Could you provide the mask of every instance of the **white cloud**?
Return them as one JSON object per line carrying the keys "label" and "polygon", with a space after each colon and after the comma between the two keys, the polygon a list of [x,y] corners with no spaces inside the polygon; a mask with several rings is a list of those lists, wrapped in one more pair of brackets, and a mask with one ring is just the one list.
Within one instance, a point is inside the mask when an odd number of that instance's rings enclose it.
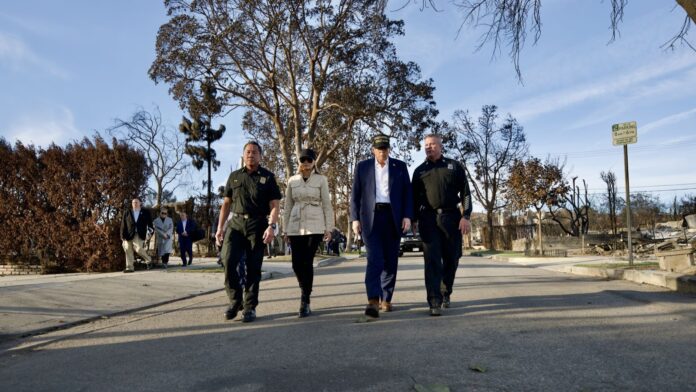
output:
{"label": "white cloud", "polygon": [[687,143],[692,144],[696,143],[696,136],[692,135],[688,135],[684,136],[680,136],[669,138],[662,139],[658,144],[659,145],[673,146],[676,145],[683,145]]}
{"label": "white cloud", "polygon": [[[618,109],[630,110],[633,106],[628,103],[649,98],[652,102],[676,99],[690,99],[696,95],[693,84],[696,79],[696,58],[691,50],[679,50],[667,53],[658,49],[673,33],[674,22],[661,7],[628,19],[621,27],[622,37],[610,45],[605,44],[611,35],[601,24],[588,26],[583,31],[586,35],[575,37],[568,32],[559,29],[557,22],[548,17],[539,46],[527,45],[522,54],[522,66],[524,85],[516,85],[508,79],[512,69],[504,69],[502,75],[497,69],[490,87],[478,89],[466,96],[441,106],[443,112],[448,113],[447,109],[476,108],[485,103],[496,103],[504,112],[510,112],[522,122],[563,110],[573,111],[583,104],[613,105]],[[559,44],[552,37],[554,33],[568,35],[568,39]],[[560,10],[549,7],[544,1],[545,9],[552,12],[549,16]],[[567,7],[567,2],[558,2],[559,8]],[[565,117],[573,117],[573,113],[564,113]],[[504,63],[505,58],[501,57],[497,61]],[[584,3],[576,1],[574,7]],[[582,107],[585,114],[589,107]],[[583,124],[592,120],[582,119]]]}
{"label": "white cloud", "polygon": [[450,4],[438,4],[437,11],[428,5],[424,8],[406,3],[402,4],[396,3],[387,10],[387,16],[393,19],[401,19],[406,21],[405,28],[406,36],[395,37],[394,41],[400,58],[406,61],[414,61],[420,66],[423,76],[437,79],[442,67],[453,64],[466,63],[470,58],[475,57],[475,45],[476,37],[472,34],[468,34],[468,29],[457,37],[457,30],[461,22],[461,17],[454,6]]}
{"label": "white cloud", "polygon": [[641,134],[645,134],[650,132],[654,130],[658,130],[667,126],[678,123],[691,117],[696,115],[696,108],[694,108],[689,110],[667,116],[657,120],[651,122],[640,127]]}
{"label": "white cloud", "polygon": [[60,20],[40,19],[35,15],[33,15],[29,18],[20,17],[15,15],[0,12],[0,18],[4,25],[8,25],[20,29],[33,35],[38,35],[44,37],[55,37],[58,35],[65,35],[73,29],[73,27],[64,23],[61,23]]}
{"label": "white cloud", "polygon": [[34,61],[36,58],[26,46],[23,42],[16,38],[0,33],[0,58],[6,61],[19,63],[20,62],[28,60]]}
{"label": "white cloud", "polygon": [[536,97],[525,99],[523,103],[515,106],[510,110],[520,119],[529,120],[543,114],[552,112],[593,99],[621,93],[631,88],[685,69],[696,65],[696,59],[693,55],[676,57],[665,61],[655,62],[651,64],[637,69],[624,75],[616,74],[604,78],[598,82],[568,86],[558,90],[549,92]]}
{"label": "white cloud", "polygon": [[37,68],[53,76],[63,79],[68,79],[68,73],[50,61],[43,58],[35,53],[24,41],[17,37],[11,36],[0,32],[0,66],[4,65],[14,71],[19,72],[30,68]]}
{"label": "white cloud", "polygon": [[59,145],[64,145],[83,136],[81,132],[76,128],[73,114],[69,108],[60,106],[62,107],[42,111],[21,117],[16,121],[10,124],[8,134],[10,143],[18,140],[26,144],[32,144],[44,147],[48,147],[52,143]]}
{"label": "white cloud", "polygon": [[610,94],[606,96],[600,97],[593,101],[594,105],[583,107],[583,115],[571,117],[566,125],[562,129],[567,132],[583,129],[588,129],[599,126],[605,127],[609,124],[617,122],[622,118],[629,118],[633,120],[642,111],[635,108],[644,107],[650,107],[657,108],[655,115],[643,113],[651,118],[658,116],[664,116],[670,119],[669,124],[655,121],[639,123],[640,134],[644,135],[662,126],[674,124],[695,114],[696,109],[673,115],[667,116],[669,106],[674,102],[688,101],[696,98],[696,91],[692,87],[696,82],[696,68],[685,72],[681,70],[667,76],[626,88],[618,98]]}

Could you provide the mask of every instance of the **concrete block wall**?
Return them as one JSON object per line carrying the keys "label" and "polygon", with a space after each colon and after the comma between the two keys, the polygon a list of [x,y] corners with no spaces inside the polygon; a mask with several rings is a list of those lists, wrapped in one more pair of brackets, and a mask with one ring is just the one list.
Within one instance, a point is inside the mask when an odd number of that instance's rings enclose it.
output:
{"label": "concrete block wall", "polygon": [[30,275],[41,274],[43,273],[43,269],[41,265],[17,264],[0,264],[0,276],[9,275]]}
{"label": "concrete block wall", "polygon": [[[578,249],[582,248],[582,243],[580,238],[574,237],[549,237],[543,239],[543,243],[544,249],[559,249],[563,250],[574,249]],[[519,239],[513,241],[512,251],[524,251],[528,249],[536,249],[538,246],[538,240],[534,239]]]}
{"label": "concrete block wall", "polygon": [[[543,245],[545,249],[563,249],[567,250],[582,249],[582,237],[562,236],[550,236],[543,238]],[[532,249],[536,249],[538,245],[538,240],[535,238],[523,238],[512,241],[512,251],[525,251],[527,248]],[[585,246],[588,248],[594,244],[608,243],[612,241],[614,237],[607,235],[585,235]]]}

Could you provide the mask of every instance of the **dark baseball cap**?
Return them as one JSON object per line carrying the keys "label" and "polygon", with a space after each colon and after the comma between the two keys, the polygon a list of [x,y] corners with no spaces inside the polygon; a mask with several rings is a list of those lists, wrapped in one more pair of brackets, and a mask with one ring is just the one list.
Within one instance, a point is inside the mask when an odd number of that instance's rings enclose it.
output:
{"label": "dark baseball cap", "polygon": [[375,148],[390,148],[390,139],[388,136],[381,134],[377,135],[375,135],[372,139],[372,146]]}
{"label": "dark baseball cap", "polygon": [[316,160],[316,154],[314,150],[306,148],[308,149],[305,149],[301,150],[299,157],[300,159],[304,158],[308,158],[312,160]]}

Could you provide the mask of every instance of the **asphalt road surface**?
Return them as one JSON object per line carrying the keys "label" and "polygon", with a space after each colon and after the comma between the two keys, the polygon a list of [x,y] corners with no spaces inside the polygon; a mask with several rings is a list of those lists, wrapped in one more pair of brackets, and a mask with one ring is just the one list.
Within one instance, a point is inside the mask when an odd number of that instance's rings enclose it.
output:
{"label": "asphalt road surface", "polygon": [[672,293],[646,285],[578,277],[473,257],[462,257],[450,308],[440,318],[427,315],[421,254],[408,254],[400,259],[393,313],[382,313],[378,321],[367,322],[361,316],[366,301],[363,284],[365,265],[364,258],[316,270],[311,317],[298,320],[299,290],[294,276],[262,282],[257,322],[223,321],[227,301],[224,293],[208,294],[27,339],[23,344],[0,354],[0,389],[4,391],[223,391],[538,391],[683,391],[696,389],[696,297]]}

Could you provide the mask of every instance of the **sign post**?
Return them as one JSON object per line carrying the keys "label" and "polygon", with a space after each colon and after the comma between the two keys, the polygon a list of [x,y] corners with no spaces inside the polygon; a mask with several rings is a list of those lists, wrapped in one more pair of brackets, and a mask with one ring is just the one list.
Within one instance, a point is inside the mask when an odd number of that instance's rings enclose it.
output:
{"label": "sign post", "polygon": [[630,200],[629,175],[628,162],[628,149],[627,145],[637,143],[637,123],[634,121],[612,125],[612,141],[613,145],[623,145],[624,157],[625,186],[626,192],[626,215],[628,235],[628,256],[629,266],[633,265],[632,232]]}

